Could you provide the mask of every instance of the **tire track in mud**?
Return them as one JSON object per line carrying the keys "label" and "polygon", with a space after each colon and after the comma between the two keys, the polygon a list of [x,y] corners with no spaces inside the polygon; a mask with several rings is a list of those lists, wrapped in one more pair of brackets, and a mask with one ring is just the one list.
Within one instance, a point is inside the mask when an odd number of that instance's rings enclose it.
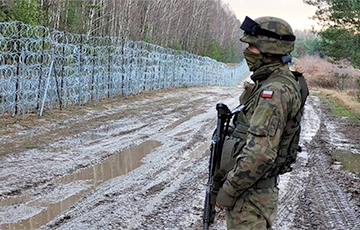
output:
{"label": "tire track in mud", "polygon": [[[189,165],[183,169],[186,173],[179,175],[175,181],[171,184],[177,188],[171,192],[166,194],[163,198],[163,202],[159,205],[150,213],[144,215],[144,221],[138,226],[132,229],[194,229],[201,229],[196,227],[200,225],[200,221],[202,217],[202,204],[200,195],[203,195],[204,188],[204,184],[198,182],[202,180],[205,176],[205,173],[197,173],[201,170],[204,171],[203,169],[207,167],[201,159],[195,160]],[[189,215],[195,215],[198,217],[198,221],[194,221],[193,217],[189,219]]]}
{"label": "tire track in mud", "polygon": [[[114,201],[114,198],[121,197],[121,194],[127,194],[127,200],[131,201],[132,210],[131,215],[124,213],[120,220],[112,221],[111,226],[120,229],[134,230],[139,229],[191,229],[198,222],[194,222],[188,217],[190,213],[197,215],[200,221],[202,213],[202,199],[205,182],[198,183],[205,178],[207,163],[202,157],[193,159],[188,157],[195,151],[198,151],[199,144],[204,142],[208,137],[207,133],[211,130],[211,120],[203,124],[192,138],[186,141],[186,144],[178,150],[176,154],[165,159],[166,163],[160,167],[153,170],[139,181],[123,191],[119,192],[107,192],[104,198],[98,200],[92,205],[87,205],[87,208],[94,210],[98,206],[104,205],[113,207],[106,210],[106,214],[116,206],[119,207],[126,204],[122,201],[118,202]],[[73,217],[72,213],[78,213],[80,210],[73,210],[48,227],[52,229],[68,229],[69,227],[65,222],[64,217]],[[97,228],[103,228],[106,226],[97,223]],[[147,181],[147,184],[141,183]],[[111,196],[111,201],[108,200]]]}
{"label": "tire track in mud", "polygon": [[[202,217],[202,209],[203,203],[202,199],[205,182],[199,183],[206,175],[207,162],[203,160],[204,155],[209,152],[203,149],[204,143],[211,143],[207,134],[211,132],[213,123],[209,120],[204,123],[192,137],[177,151],[176,155],[166,159],[166,164],[150,175],[145,180],[157,181],[155,185],[146,189],[145,193],[147,194],[145,207],[143,211],[135,216],[130,222],[135,223],[127,226],[127,230],[146,229],[194,229],[201,229],[194,226],[198,226]],[[194,158],[190,157],[197,151],[200,151],[201,157]],[[188,215],[193,215],[198,217],[198,221],[193,221]],[[186,126],[191,126],[191,121],[188,125],[184,122],[180,122]],[[164,180],[168,181],[163,184]],[[175,124],[179,124],[177,121]]]}
{"label": "tire track in mud", "polygon": [[[296,225],[297,229],[319,229],[354,230],[360,228],[359,214],[356,205],[351,200],[350,194],[346,194],[339,185],[329,169],[331,163],[328,156],[324,155],[324,148],[320,146],[321,138],[312,146],[314,150],[310,154],[310,161],[307,167],[310,167],[310,177],[300,200],[299,210],[297,212],[297,216]],[[320,131],[318,135],[322,134]]]}
{"label": "tire track in mud", "polygon": [[[331,158],[327,154],[330,150],[325,145],[327,139],[331,137],[323,124],[330,121],[326,118],[326,114],[322,114],[319,107],[320,103],[318,99],[310,97],[307,103],[307,107],[317,113],[305,113],[304,120],[308,127],[316,127],[316,123],[319,121],[318,130],[314,129],[312,131],[313,135],[317,134],[312,138],[307,137],[312,133],[307,130],[305,136],[302,141],[304,146],[305,153],[301,153],[294,167],[294,172],[280,176],[286,180],[284,188],[280,188],[280,199],[277,219],[273,229],[290,230],[310,230],[314,229],[325,230],[331,229],[338,230],[351,230],[360,229],[360,224],[358,208],[351,199],[351,195],[347,193],[340,187],[338,179],[334,175],[330,168],[332,163]],[[314,120],[314,124],[309,126],[312,120]],[[283,186],[281,181],[279,187]],[[315,115],[318,114],[318,119]]]}
{"label": "tire track in mud", "polygon": [[[219,98],[233,98],[237,90],[221,93],[205,89],[189,91],[189,98],[184,99],[184,95],[172,95],[175,101],[168,100],[168,106],[161,106],[161,98],[152,104],[144,102],[129,106],[138,112],[136,116],[124,119],[128,122],[134,121],[139,122],[136,127],[130,125],[125,127],[115,117],[118,112],[115,108],[107,113],[114,117],[101,126],[81,133],[77,137],[88,140],[81,143],[84,147],[111,145],[124,146],[114,142],[116,138],[124,144],[131,142],[141,143],[147,140],[161,141],[163,145],[141,160],[144,164],[130,173],[107,181],[76,203],[73,207],[59,215],[52,221],[39,229],[105,229],[132,230],[139,229],[153,230],[164,229],[195,230],[202,229],[203,206],[207,176],[209,153],[206,146],[215,127],[216,116],[215,105]],[[280,181],[279,212],[273,230],[311,230],[316,229],[353,230],[360,229],[357,209],[349,197],[337,183],[340,176],[336,177],[330,169],[331,161],[326,154],[329,150],[327,141],[330,137],[328,129],[319,123],[327,122],[319,107],[320,102],[314,97],[310,97],[304,119],[304,127],[302,139],[303,151],[299,155],[293,171],[282,176]],[[218,211],[215,224],[209,229],[226,230],[224,212]],[[237,100],[225,100],[231,109]]]}
{"label": "tire track in mud", "polygon": [[[38,187],[36,183],[25,189],[15,180],[2,181],[2,185],[6,185],[9,190],[19,188],[19,193],[35,192],[28,197],[34,200],[52,193],[54,185],[51,172],[60,176],[86,166],[109,156],[113,151],[117,151],[121,148],[154,139],[168,143],[153,159],[144,157],[143,162],[147,163],[144,171],[140,171],[138,175],[131,173],[128,177],[120,178],[118,183],[106,188],[102,192],[92,191],[85,197],[91,197],[91,202],[76,209],[77,205],[57,217],[48,227],[49,228],[77,229],[78,225],[83,226],[79,229],[107,229],[111,227],[117,229],[129,229],[129,219],[137,223],[143,219],[133,218],[140,213],[145,213],[155,209],[164,197],[176,190],[187,172],[194,172],[185,167],[200,155],[195,153],[194,158],[189,154],[197,150],[206,139],[214,123],[212,119],[216,119],[215,105],[217,100],[229,97],[230,92],[238,91],[233,88],[228,91],[214,87],[212,88],[193,88],[185,89],[186,93],[180,92],[168,92],[154,99],[146,99],[119,107],[114,106],[105,111],[91,111],[85,116],[90,118],[92,114],[99,118],[80,119],[79,126],[81,121],[84,126],[78,133],[60,141],[51,144],[40,151],[56,155],[56,160],[46,155],[50,163],[54,163],[59,159],[64,166],[59,170],[50,167],[44,176],[35,163],[42,163],[43,168],[52,166],[46,164],[41,159],[34,163],[27,161],[28,165],[33,166],[34,170],[28,172],[36,176],[50,179],[45,183],[53,186],[45,186]],[[72,219],[77,218],[81,219],[84,215],[90,219],[79,223],[75,221],[75,225],[71,225]],[[26,156],[45,157],[45,154],[36,154],[37,150],[34,150]],[[165,129],[172,123],[177,124],[171,129]],[[14,221],[22,218],[20,209],[20,214],[14,218]],[[152,203],[148,206],[143,203],[153,199]],[[5,213],[7,207],[3,206],[0,213]],[[77,155],[75,159],[70,158],[72,152]],[[21,172],[25,168],[19,167],[16,171]],[[3,224],[10,220],[2,218]],[[66,162],[77,162],[74,166]],[[11,162],[15,168],[17,162]],[[196,171],[204,171],[197,167]],[[130,207],[124,211],[122,207]],[[204,131],[197,131],[200,127]],[[90,217],[86,212],[91,212]],[[26,177],[22,181],[28,181]],[[18,206],[14,202],[13,207]],[[123,115],[124,107],[126,111]],[[44,226],[40,229],[48,228]]]}
{"label": "tire track in mud", "polygon": [[[170,122],[186,114],[193,112],[192,107],[188,104],[197,104],[202,101],[206,101],[206,95],[200,94],[196,95],[190,90],[188,98],[181,95],[181,92],[177,92],[165,98],[156,98],[149,103],[147,99],[129,104],[125,106],[114,107],[102,112],[90,112],[82,118],[74,119],[75,125],[71,123],[71,127],[53,127],[50,129],[47,127],[41,127],[45,130],[38,132],[44,136],[49,132],[55,136],[57,135],[62,136],[63,129],[71,130],[75,127],[81,127],[76,129],[76,134],[71,133],[68,137],[48,143],[39,149],[31,149],[18,154],[19,156],[0,159],[6,161],[2,167],[12,169],[6,171],[2,174],[0,192],[0,198],[5,198],[17,195],[21,195],[26,190],[32,189],[50,183],[53,178],[85,167],[112,154],[120,149],[114,150],[113,148],[115,139],[129,140],[127,145],[148,137],[148,133],[152,134],[152,130],[162,131],[167,124],[164,120]],[[48,169],[44,169],[40,176],[38,171],[32,172],[47,167],[43,165],[35,166],[41,161],[52,163],[56,157],[58,159],[63,158],[60,164],[69,159],[73,158],[78,161],[77,157],[81,151],[94,151],[92,153],[102,157],[91,158],[88,162],[75,163],[72,159],[70,164],[75,164],[72,168],[67,171],[63,169],[58,170]],[[12,172],[23,171],[27,171],[16,178]],[[32,162],[33,158],[40,158],[48,154],[49,158],[44,160],[38,159]],[[101,146],[96,150],[90,148],[95,145]],[[42,140],[41,136],[35,136],[32,138]],[[7,167],[8,161],[11,161],[11,166]],[[168,106],[164,110],[164,103]],[[147,111],[144,113],[138,114],[142,111]],[[13,140],[19,140],[16,136]],[[122,146],[124,149],[129,146]],[[186,100],[187,104],[182,103]]]}
{"label": "tire track in mud", "polygon": [[[177,109],[171,108],[174,113],[163,118],[170,123],[159,120],[163,127],[148,135],[148,139],[161,141],[164,145],[143,159],[143,169],[138,169],[121,178],[117,178],[107,184],[115,184],[110,189],[108,185],[101,186],[106,188],[100,188],[95,193],[90,195],[73,208],[58,217],[42,229],[71,229],[77,226],[81,225],[83,229],[107,229],[111,228],[128,230],[135,229],[190,229],[201,220],[205,184],[203,180],[206,176],[208,162],[203,160],[204,153],[210,142],[210,134],[214,128],[216,117],[215,102],[210,103],[202,96],[200,107],[193,104],[189,107],[179,105]],[[236,100],[227,100],[232,106]],[[196,216],[197,221],[193,221],[192,216]],[[151,119],[149,115],[143,122]]]}
{"label": "tire track in mud", "polygon": [[309,172],[307,165],[309,160],[309,151],[307,143],[311,142],[318,131],[319,127],[318,122],[320,122],[314,110],[316,106],[314,103],[314,98],[310,97],[309,98],[306,105],[302,123],[302,128],[300,144],[302,147],[302,152],[298,155],[297,160],[293,167],[293,171],[280,176],[279,191],[279,199],[277,216],[274,224],[273,229],[278,230],[294,230],[294,220],[296,217],[297,210],[301,210],[299,203],[301,202],[302,196],[305,193],[304,188],[307,183]]}
{"label": "tire track in mud", "polygon": [[[331,150],[323,143],[327,142],[323,139],[329,137],[327,131],[324,125],[322,124],[316,140],[313,144],[313,150],[311,153],[311,160],[310,164],[311,168],[311,180],[306,191],[305,196],[306,199],[311,201],[310,208],[310,213],[313,215],[310,221],[314,223],[312,227],[316,227],[320,229],[326,229],[347,230],[360,229],[360,224],[358,208],[351,199],[351,194],[347,193],[340,187],[338,179],[340,179],[335,177],[334,171],[331,171],[330,167],[332,163],[330,157],[326,154]],[[328,122],[330,121],[326,118],[321,121]]]}

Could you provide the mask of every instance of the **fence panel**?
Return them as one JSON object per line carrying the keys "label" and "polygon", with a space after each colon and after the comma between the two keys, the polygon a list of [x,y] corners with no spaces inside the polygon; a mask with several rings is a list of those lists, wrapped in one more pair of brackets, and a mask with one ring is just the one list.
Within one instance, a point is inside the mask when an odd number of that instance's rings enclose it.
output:
{"label": "fence panel", "polygon": [[249,70],[244,60],[233,68],[207,57],[202,57],[183,51],[178,51],[139,41],[124,40],[117,37],[94,37],[58,31],[40,26],[32,26],[17,22],[5,22],[0,24],[0,114],[22,114],[38,112],[44,109],[50,110],[56,107],[62,109],[70,105],[82,105],[92,101],[98,102],[102,98],[112,98],[117,95],[126,96],[133,94],[138,94],[144,91],[155,90],[174,87],[214,85],[225,86],[235,86],[245,75]]}

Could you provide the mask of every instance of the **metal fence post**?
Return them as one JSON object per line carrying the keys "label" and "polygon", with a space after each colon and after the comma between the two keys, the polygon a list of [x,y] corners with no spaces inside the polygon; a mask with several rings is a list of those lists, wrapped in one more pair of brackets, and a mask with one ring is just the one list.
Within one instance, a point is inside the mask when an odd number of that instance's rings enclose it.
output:
{"label": "metal fence post", "polygon": [[40,113],[40,116],[42,116],[45,103],[47,95],[47,92],[50,84],[50,80],[51,74],[53,67],[54,63],[54,59],[52,59],[50,66],[47,80],[45,90],[43,99]]}
{"label": "metal fence post", "polygon": [[[147,43],[112,37],[86,37],[82,35],[66,33],[43,27],[27,25],[20,22],[0,22],[1,43],[0,52],[1,67],[0,88],[4,92],[0,92],[1,96],[0,113],[8,112],[17,114],[21,111],[23,115],[28,111],[39,110],[42,116],[47,99],[51,108],[54,101],[59,100],[60,109],[72,104],[80,107],[89,101],[98,101],[102,98],[112,98],[117,94],[124,96],[131,94],[138,94],[145,90],[154,90],[172,87],[180,87],[185,84],[190,86],[209,85],[224,85],[233,86],[248,71],[245,61],[234,67],[229,67],[212,59],[199,56],[183,51],[178,51]],[[52,85],[51,74],[55,73],[55,85]],[[49,67],[49,73],[46,79],[46,71]],[[49,53],[52,48],[52,54],[51,58]]]}

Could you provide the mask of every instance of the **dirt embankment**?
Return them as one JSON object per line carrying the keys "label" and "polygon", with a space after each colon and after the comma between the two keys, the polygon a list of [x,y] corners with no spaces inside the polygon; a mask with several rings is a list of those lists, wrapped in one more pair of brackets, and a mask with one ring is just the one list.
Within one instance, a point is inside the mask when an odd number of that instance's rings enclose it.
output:
{"label": "dirt embankment", "polygon": [[[241,93],[241,89],[221,87],[205,87],[203,88],[186,88],[145,94],[133,99],[120,99],[94,107],[88,106],[80,110],[58,112],[44,118],[23,121],[3,126],[1,130],[0,183],[0,229],[151,229],[202,229],[202,211],[207,177],[210,137],[216,123],[215,103],[224,102],[232,108],[237,105],[237,96]],[[303,151],[299,156],[293,171],[281,177],[278,215],[274,228],[279,230],[308,229],[359,229],[359,178],[352,174],[341,170],[341,166],[330,158],[330,153],[338,148],[359,154],[359,134],[355,137],[349,134],[359,132],[359,126],[343,120],[339,121],[332,118],[317,97],[311,96],[307,104],[303,124],[302,139]],[[217,220],[211,229],[226,229],[223,212],[218,210]],[[10,119],[2,120],[9,123]]]}

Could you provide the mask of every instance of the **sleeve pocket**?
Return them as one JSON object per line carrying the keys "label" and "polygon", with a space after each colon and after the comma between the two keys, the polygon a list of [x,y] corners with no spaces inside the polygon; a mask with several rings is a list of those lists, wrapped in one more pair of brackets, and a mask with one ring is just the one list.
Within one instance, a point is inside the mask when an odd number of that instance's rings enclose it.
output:
{"label": "sleeve pocket", "polygon": [[258,106],[255,110],[252,117],[251,116],[249,131],[252,134],[258,136],[266,136],[271,135],[269,136],[274,136],[276,131],[276,126],[278,122],[278,120],[276,116],[274,116],[274,109],[266,106]]}

